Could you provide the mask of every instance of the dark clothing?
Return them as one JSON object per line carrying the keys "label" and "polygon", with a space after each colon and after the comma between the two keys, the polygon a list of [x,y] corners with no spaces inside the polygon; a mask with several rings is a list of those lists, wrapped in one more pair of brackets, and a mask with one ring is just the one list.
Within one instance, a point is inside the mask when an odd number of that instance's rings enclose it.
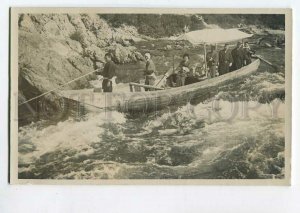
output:
{"label": "dark clothing", "polygon": [[191,70],[190,66],[190,62],[188,61],[182,60],[179,65],[179,67],[178,65],[179,70],[177,74],[176,86],[178,87],[179,86],[184,86],[185,84],[185,80],[187,76],[189,71]]}
{"label": "dark clothing", "polygon": [[251,58],[254,53],[251,49],[246,47],[245,49],[244,47],[244,61],[245,65],[247,65],[251,63]]}
{"label": "dark clothing", "polygon": [[188,61],[182,60],[179,65],[178,67],[179,69],[179,73],[184,71],[183,70],[184,67],[190,70],[191,69],[190,66],[190,62]]}
{"label": "dark clothing", "polygon": [[216,72],[217,68],[216,65],[211,65],[213,66],[208,67],[208,76],[209,78],[213,78],[216,77]]}
{"label": "dark clothing", "polygon": [[212,52],[208,52],[206,58],[208,68],[209,67],[215,65],[217,65],[219,60],[218,54],[217,51],[210,51]]}
{"label": "dark clothing", "polygon": [[145,74],[146,75],[150,75],[156,72],[156,70],[154,62],[150,59],[151,60],[146,61]]}
{"label": "dark clothing", "polygon": [[112,92],[112,84],[111,80],[107,79],[103,79],[102,84],[103,93],[104,92]]}
{"label": "dark clothing", "polygon": [[233,59],[232,58],[231,52],[229,50],[225,51],[225,49],[224,49],[219,52],[219,70],[218,68],[219,75],[221,75],[225,74],[229,72],[229,64],[232,63]]}
{"label": "dark clothing", "polygon": [[213,78],[214,77],[216,76],[216,66],[218,65],[219,57],[217,51],[212,51],[208,53],[206,57],[207,64],[209,76]]}
{"label": "dark clothing", "polygon": [[187,76],[185,80],[185,85],[193,84],[194,83],[199,82],[199,79],[197,77],[193,76]]}
{"label": "dark clothing", "polygon": [[177,78],[177,74],[175,73],[171,74],[168,78],[167,76],[167,85],[171,87],[175,87],[176,85]]}
{"label": "dark clothing", "polygon": [[108,61],[105,65],[102,74],[104,78],[102,82],[102,86],[103,92],[112,92],[112,83],[111,79],[115,76],[116,68],[116,66],[114,62],[113,61]]}
{"label": "dark clothing", "polygon": [[233,60],[232,69],[231,69],[232,71],[235,70],[239,69],[244,66],[244,52],[243,48],[239,48],[237,47],[233,49],[231,53],[232,55]]}
{"label": "dark clothing", "polygon": [[[155,82],[156,78],[152,76],[146,76],[145,83],[145,85],[149,85],[154,86],[155,84]],[[145,87],[145,91],[151,91],[154,89],[146,88]]]}
{"label": "dark clothing", "polygon": [[[150,59],[147,62],[146,60],[145,72],[144,70],[145,76],[145,85],[151,85],[151,86],[155,85],[156,76],[155,75],[156,70],[154,62]],[[154,89],[145,88],[145,91],[150,91]]]}
{"label": "dark clothing", "polygon": [[114,62],[113,61],[109,61],[105,64],[102,74],[104,78],[106,78],[111,79],[114,75],[115,77],[116,66]]}

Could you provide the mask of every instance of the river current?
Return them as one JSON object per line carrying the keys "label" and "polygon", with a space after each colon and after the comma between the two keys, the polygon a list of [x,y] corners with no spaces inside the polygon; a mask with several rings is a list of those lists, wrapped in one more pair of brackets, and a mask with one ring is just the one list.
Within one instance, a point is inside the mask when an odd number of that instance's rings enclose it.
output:
{"label": "river current", "polygon": [[[135,116],[114,111],[91,111],[79,117],[70,116],[68,119],[49,124],[48,120],[42,120],[23,126],[19,128],[18,158],[19,164],[19,178],[42,179],[194,179],[231,179],[284,178],[285,148],[285,105],[283,89],[285,84],[284,75],[280,73],[269,73],[264,65],[259,72],[235,86],[229,85],[221,90],[219,94],[213,98],[194,105],[188,103],[183,106],[178,106],[172,110],[164,110],[152,113]],[[276,54],[283,55],[283,51],[272,50],[271,54],[265,54],[272,62],[272,55]]]}

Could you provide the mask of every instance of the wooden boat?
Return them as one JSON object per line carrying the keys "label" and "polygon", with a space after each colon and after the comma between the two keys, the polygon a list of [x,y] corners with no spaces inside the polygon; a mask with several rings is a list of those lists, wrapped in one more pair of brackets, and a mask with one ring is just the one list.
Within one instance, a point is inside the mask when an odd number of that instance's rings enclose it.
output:
{"label": "wooden boat", "polygon": [[61,95],[67,99],[72,100],[87,106],[91,106],[102,109],[109,110],[116,110],[122,112],[146,112],[153,111],[171,106],[178,106],[195,101],[200,102],[216,95],[219,91],[220,87],[240,80],[256,72],[260,64],[260,60],[256,59],[252,63],[237,70],[217,77],[204,80],[200,82],[180,87],[144,92],[129,92],[124,91],[108,93],[99,93],[93,92],[93,89],[77,90],[70,90],[62,91]]}

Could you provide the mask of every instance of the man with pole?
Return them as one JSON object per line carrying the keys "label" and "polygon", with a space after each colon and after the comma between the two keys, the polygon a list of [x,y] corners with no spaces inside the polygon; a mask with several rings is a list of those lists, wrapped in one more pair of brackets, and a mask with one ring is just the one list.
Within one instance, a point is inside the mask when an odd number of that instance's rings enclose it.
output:
{"label": "man with pole", "polygon": [[103,77],[102,86],[103,92],[112,92],[113,89],[112,84],[112,79],[115,75],[116,70],[116,66],[114,62],[112,61],[112,57],[110,53],[106,53],[105,55],[105,59],[106,63],[102,72],[101,73]]}

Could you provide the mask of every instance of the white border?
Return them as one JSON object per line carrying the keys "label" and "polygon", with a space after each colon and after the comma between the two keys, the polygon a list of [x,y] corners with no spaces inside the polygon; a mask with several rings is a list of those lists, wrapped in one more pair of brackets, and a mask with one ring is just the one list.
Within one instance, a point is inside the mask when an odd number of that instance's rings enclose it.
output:
{"label": "white border", "polygon": [[[290,159],[291,141],[290,139],[291,133],[290,129],[291,125],[291,76],[292,72],[291,67],[292,28],[291,27],[292,21],[291,16],[293,12],[289,9],[228,9],[208,9],[190,8],[186,9],[180,8],[120,8],[61,8],[33,8],[11,8],[11,41],[10,68],[11,84],[10,117],[10,156],[10,182],[13,184],[85,184],[126,184],[161,185],[174,184],[179,185],[188,184],[193,185],[197,184],[208,185],[290,185]],[[285,36],[286,40],[285,51],[285,76],[286,80],[285,87],[286,96],[285,101],[286,105],[285,110],[285,175],[284,179],[225,179],[142,179],[88,180],[57,180],[43,179],[39,180],[29,179],[18,179],[18,115],[15,97],[18,91],[18,64],[18,18],[21,13],[81,13],[142,13],[146,14],[153,13],[168,13],[185,14],[189,13],[216,14],[255,14],[259,13],[270,14],[285,14]]]}

